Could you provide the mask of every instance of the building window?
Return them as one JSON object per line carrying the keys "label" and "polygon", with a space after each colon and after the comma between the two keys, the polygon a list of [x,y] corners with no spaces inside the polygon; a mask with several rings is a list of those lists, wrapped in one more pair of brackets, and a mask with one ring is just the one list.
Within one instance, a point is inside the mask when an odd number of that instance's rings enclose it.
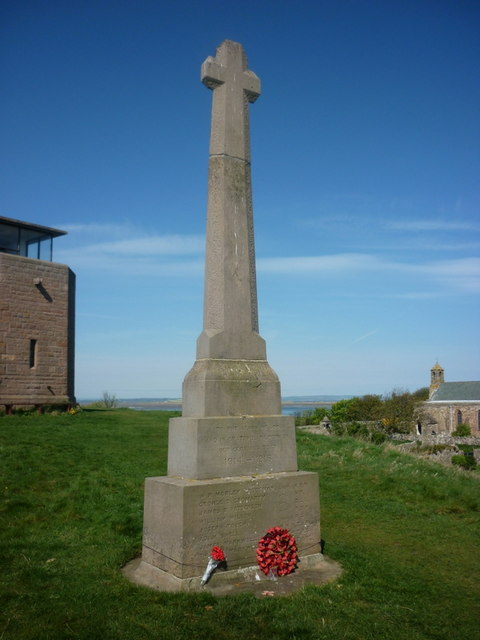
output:
{"label": "building window", "polygon": [[0,252],[3,252],[13,254],[18,254],[20,250],[20,229],[10,225],[0,224]]}
{"label": "building window", "polygon": [[29,357],[29,364],[30,368],[34,368],[36,364],[36,356],[37,344],[37,340],[33,339],[30,340]]}
{"label": "building window", "polygon": [[463,420],[462,411],[458,410],[457,413],[457,425],[462,424]]}
{"label": "building window", "polygon": [[46,261],[52,261],[52,238],[48,236],[49,237],[36,238],[32,240],[28,240],[26,243],[26,253],[27,257],[33,258]]}

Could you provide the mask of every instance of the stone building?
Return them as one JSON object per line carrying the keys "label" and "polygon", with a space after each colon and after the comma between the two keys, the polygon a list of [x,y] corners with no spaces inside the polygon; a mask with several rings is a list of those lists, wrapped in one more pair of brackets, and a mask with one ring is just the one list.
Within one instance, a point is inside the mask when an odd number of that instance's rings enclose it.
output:
{"label": "stone building", "polygon": [[480,435],[480,381],[450,382],[444,382],[444,369],[437,363],[431,368],[431,379],[429,399],[423,403],[417,425],[417,434],[429,435],[450,434],[455,430],[459,424],[467,424],[470,428],[472,435],[476,436]]}
{"label": "stone building", "polygon": [[35,406],[40,408],[46,405],[71,405],[75,403],[74,390],[74,344],[75,276],[68,266],[52,262],[52,251],[53,239],[66,233],[60,230],[7,218],[0,216],[0,404],[9,414],[14,406]]}

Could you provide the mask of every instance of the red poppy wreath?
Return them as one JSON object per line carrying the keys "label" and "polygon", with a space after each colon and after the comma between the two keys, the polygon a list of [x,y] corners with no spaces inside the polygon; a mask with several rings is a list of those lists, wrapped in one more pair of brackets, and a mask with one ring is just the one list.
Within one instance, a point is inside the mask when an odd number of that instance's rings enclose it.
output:
{"label": "red poppy wreath", "polygon": [[295,569],[297,562],[297,549],[294,536],[290,534],[288,530],[277,527],[272,527],[267,532],[259,541],[256,553],[258,565],[266,576],[271,571],[279,576],[287,575]]}

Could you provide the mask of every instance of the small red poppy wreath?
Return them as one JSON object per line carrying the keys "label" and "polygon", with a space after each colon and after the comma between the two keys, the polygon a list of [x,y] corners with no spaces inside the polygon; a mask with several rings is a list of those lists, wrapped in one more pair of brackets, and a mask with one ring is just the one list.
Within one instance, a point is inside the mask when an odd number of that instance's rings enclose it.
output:
{"label": "small red poppy wreath", "polygon": [[224,570],[226,567],[226,558],[223,550],[218,546],[213,546],[210,554],[208,563],[205,571],[201,579],[200,583],[202,586],[207,583],[213,573],[220,565],[224,565]]}
{"label": "small red poppy wreath", "polygon": [[268,575],[271,570],[279,576],[287,575],[295,569],[297,562],[297,549],[294,536],[290,534],[288,530],[277,527],[272,527],[267,532],[259,541],[256,553],[258,565],[265,575]]}
{"label": "small red poppy wreath", "polygon": [[213,560],[219,562],[224,562],[226,558],[224,553],[222,549],[218,546],[213,546],[210,555]]}

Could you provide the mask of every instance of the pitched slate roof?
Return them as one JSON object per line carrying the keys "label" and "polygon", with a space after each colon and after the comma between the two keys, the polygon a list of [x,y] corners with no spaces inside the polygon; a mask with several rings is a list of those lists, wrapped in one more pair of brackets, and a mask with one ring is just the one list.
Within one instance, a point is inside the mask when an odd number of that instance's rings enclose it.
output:
{"label": "pitched slate roof", "polygon": [[439,388],[434,391],[429,401],[480,401],[480,381],[471,381],[467,382],[447,382],[440,385]]}

